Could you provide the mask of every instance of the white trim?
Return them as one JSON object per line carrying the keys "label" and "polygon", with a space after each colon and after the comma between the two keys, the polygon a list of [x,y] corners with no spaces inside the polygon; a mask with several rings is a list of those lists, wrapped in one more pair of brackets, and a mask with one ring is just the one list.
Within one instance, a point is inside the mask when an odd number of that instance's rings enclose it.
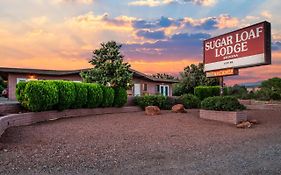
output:
{"label": "white trim", "polygon": [[235,68],[244,67],[261,64],[265,63],[265,59],[264,54],[263,52],[262,54],[260,54],[249,56],[239,58],[235,59],[231,59],[217,62],[206,64],[204,66],[204,71],[209,71],[222,69],[229,68]]}
{"label": "white trim", "polygon": [[134,96],[141,96],[141,84],[134,84],[134,93],[133,91]]}
{"label": "white trim", "polygon": [[[160,85],[159,88],[160,95],[161,94],[164,96],[166,96],[166,88],[164,87],[167,87],[167,92],[168,90],[167,95],[168,96],[169,96],[169,92],[170,90],[169,85]],[[161,92],[161,87],[163,87],[163,92]]]}
{"label": "white trim", "polygon": [[26,78],[18,78],[16,79],[17,85],[20,81],[24,81],[25,82],[29,80]]}

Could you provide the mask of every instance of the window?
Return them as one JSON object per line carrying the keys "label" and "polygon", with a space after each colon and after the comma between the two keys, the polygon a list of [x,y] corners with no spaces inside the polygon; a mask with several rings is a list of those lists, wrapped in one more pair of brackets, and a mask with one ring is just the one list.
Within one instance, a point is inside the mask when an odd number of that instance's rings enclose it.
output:
{"label": "window", "polygon": [[17,78],[17,84],[20,82],[24,82],[28,81],[27,78]]}
{"label": "window", "polygon": [[147,84],[143,84],[143,91],[147,91]]}
{"label": "window", "polygon": [[160,85],[160,89],[159,93],[165,96],[169,96],[169,86],[167,85]]}

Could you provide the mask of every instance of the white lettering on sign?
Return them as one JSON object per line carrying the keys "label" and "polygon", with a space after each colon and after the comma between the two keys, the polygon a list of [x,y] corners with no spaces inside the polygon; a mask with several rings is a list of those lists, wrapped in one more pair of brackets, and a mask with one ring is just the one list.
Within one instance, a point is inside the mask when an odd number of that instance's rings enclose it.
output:
{"label": "white lettering on sign", "polygon": [[[254,29],[252,29],[249,31],[243,31],[242,33],[238,34],[237,33],[233,39],[233,36],[232,35],[226,36],[220,39],[216,39],[205,43],[205,50],[207,51],[211,49],[215,49],[215,57],[221,57],[221,56],[225,59],[233,58],[238,53],[244,52],[248,51],[247,42],[247,41],[252,39],[259,38],[261,33],[263,32],[263,27],[258,27]],[[232,54],[233,56],[233,57],[231,56]]]}

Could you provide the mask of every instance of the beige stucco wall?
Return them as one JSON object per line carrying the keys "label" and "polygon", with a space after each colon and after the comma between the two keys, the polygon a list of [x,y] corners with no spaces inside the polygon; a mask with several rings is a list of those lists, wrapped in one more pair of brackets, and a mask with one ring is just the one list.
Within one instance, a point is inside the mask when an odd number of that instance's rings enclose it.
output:
{"label": "beige stucco wall", "polygon": [[[138,78],[134,78],[133,80],[133,84],[141,84],[141,93],[142,95],[147,94],[155,94],[159,92],[156,92],[156,86],[159,85],[168,85],[169,87],[169,96],[172,96],[172,85],[171,83],[167,83],[155,82],[149,81],[142,79]],[[132,90],[128,90],[128,95],[131,96],[133,95],[133,87]],[[143,84],[147,84],[147,91],[143,91]]]}
{"label": "beige stucco wall", "polygon": [[[40,80],[63,80],[78,81],[82,81],[82,79],[79,75],[75,75],[57,76],[37,75],[22,74],[18,74],[10,73],[8,76],[8,83],[9,99],[12,100],[16,100],[16,98],[15,94],[16,90],[17,78],[23,78],[30,79],[32,75],[32,78]],[[172,84],[170,83],[164,83],[148,81],[144,79],[134,77],[133,80],[133,84],[141,84],[141,94],[156,94],[156,86],[159,85],[169,85],[169,96],[172,96]],[[129,96],[132,96],[133,94],[133,90],[128,90],[127,92]],[[147,91],[143,91],[143,84],[147,84]]]}
{"label": "beige stucco wall", "polygon": [[23,78],[30,79],[32,75],[32,78],[40,80],[63,80],[78,81],[82,81],[82,78],[78,75],[74,75],[56,76],[41,75],[37,75],[31,74],[33,75],[25,74],[11,74],[11,72],[8,76],[8,85],[9,99],[12,100],[16,100],[16,98],[15,94],[16,90],[17,78]]}

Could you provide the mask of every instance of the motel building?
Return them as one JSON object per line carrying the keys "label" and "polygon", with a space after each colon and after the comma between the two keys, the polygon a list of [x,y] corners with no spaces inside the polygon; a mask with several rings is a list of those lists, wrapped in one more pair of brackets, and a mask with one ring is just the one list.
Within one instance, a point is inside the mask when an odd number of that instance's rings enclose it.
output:
{"label": "motel building", "polygon": [[[80,77],[80,72],[89,70],[88,69],[72,70],[68,70],[64,71],[60,70],[48,70],[36,69],[14,68],[0,67],[0,76],[7,82],[8,86],[8,100],[16,100],[15,91],[16,93],[16,84],[21,81],[40,80],[64,80],[78,82],[82,81],[81,75]],[[154,94],[161,94],[165,96],[172,96],[172,84],[178,82],[177,80],[163,79],[156,78],[149,76],[145,74],[132,69],[129,70],[133,73],[133,88],[127,91],[128,96],[139,96],[147,94],[149,95]]]}

